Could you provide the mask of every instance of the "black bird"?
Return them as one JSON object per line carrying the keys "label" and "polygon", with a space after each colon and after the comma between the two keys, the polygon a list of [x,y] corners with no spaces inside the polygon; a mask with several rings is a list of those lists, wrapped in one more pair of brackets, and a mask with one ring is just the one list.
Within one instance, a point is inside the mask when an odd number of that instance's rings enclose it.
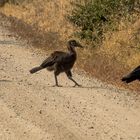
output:
{"label": "black bird", "polygon": [[107,22],[108,21],[106,17],[102,15],[100,16],[100,20],[104,21],[102,22]]}
{"label": "black bird", "polygon": [[67,45],[68,51],[69,52],[56,51],[52,53],[51,53],[49,57],[45,59],[41,65],[30,70],[31,75],[32,74],[40,70],[47,68],[47,70],[52,71],[54,71],[55,82],[56,82],[55,86],[59,86],[58,83],[57,77],[60,73],[65,72],[68,78],[75,83],[75,86],[81,86],[72,78],[72,74],[71,70],[77,58],[77,53],[76,55],[75,47],[78,47],[83,48],[83,46],[78,42],[74,40],[69,40]]}
{"label": "black bird", "polygon": [[128,73],[128,75],[123,77],[122,80],[123,81],[127,83],[129,83],[136,80],[140,80],[140,66],[136,67],[132,72],[131,71],[129,75]]}

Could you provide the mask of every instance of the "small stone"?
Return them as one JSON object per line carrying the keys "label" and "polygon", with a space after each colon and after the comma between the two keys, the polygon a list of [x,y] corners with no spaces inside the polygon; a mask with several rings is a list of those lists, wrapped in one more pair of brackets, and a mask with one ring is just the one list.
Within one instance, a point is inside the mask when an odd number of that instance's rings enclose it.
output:
{"label": "small stone", "polygon": [[88,128],[90,129],[94,129],[94,127],[92,126],[90,127]]}
{"label": "small stone", "polygon": [[40,110],[39,113],[42,114],[42,110]]}

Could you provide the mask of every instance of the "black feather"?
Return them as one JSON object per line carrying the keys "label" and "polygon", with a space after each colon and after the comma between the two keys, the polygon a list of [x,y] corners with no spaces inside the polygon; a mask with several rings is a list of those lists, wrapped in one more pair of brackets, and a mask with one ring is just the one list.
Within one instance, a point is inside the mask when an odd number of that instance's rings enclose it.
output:
{"label": "black feather", "polygon": [[131,71],[129,75],[128,73],[128,75],[123,77],[121,80],[127,83],[134,82],[132,81],[139,80],[140,78],[140,66],[136,67],[132,72]]}

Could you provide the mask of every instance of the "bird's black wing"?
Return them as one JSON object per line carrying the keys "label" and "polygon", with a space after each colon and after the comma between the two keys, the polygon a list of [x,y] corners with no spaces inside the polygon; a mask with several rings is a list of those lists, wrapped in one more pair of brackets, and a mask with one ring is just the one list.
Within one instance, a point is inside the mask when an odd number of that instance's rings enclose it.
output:
{"label": "bird's black wing", "polygon": [[57,58],[57,63],[61,64],[65,65],[63,64],[68,64],[74,61],[75,61],[75,57],[74,54],[66,53],[67,54],[63,55],[62,56]]}
{"label": "bird's black wing", "polygon": [[45,67],[43,68],[50,66],[59,61],[61,61],[62,58],[66,58],[64,57],[67,56],[67,53],[59,51],[56,51],[54,52],[47,58],[42,62],[41,67]]}

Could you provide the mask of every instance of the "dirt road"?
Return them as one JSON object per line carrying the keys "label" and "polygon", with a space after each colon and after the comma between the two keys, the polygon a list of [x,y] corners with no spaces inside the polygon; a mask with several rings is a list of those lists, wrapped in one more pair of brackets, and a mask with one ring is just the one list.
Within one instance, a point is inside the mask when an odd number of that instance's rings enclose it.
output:
{"label": "dirt road", "polygon": [[31,48],[23,41],[15,39],[9,31],[0,26],[0,140],[140,140],[140,99],[131,92],[120,90],[110,85],[106,85],[95,79],[90,79],[82,72],[74,72],[74,77],[79,83],[83,85],[83,88],[73,88],[73,83],[67,79],[64,74],[60,75],[58,79],[63,87],[60,88],[52,87],[54,80],[53,74],[45,70],[41,71],[34,75],[30,75],[29,70],[34,66],[38,65],[47,56],[39,50]]}

